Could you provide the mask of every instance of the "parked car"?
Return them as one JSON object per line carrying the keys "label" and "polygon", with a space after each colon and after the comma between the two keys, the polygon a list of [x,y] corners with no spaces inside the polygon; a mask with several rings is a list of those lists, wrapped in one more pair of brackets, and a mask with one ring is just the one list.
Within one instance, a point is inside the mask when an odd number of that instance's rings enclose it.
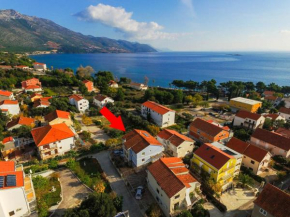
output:
{"label": "parked car", "polygon": [[138,186],[140,187],[137,187],[135,198],[138,200],[142,199],[142,194],[144,190],[143,186]]}
{"label": "parked car", "polygon": [[117,150],[114,150],[113,153],[114,155],[118,155],[122,156],[123,154],[123,150],[121,149]]}

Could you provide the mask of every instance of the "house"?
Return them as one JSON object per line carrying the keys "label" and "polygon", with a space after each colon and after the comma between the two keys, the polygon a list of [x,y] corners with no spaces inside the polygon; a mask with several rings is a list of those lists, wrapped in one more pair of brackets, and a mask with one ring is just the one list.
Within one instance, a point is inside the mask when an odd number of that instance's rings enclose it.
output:
{"label": "house", "polygon": [[33,93],[31,96],[31,101],[33,102],[38,99],[43,98],[43,96],[39,93]]}
{"label": "house", "polygon": [[30,216],[32,209],[36,202],[36,198],[32,180],[31,176],[25,174],[22,165],[16,165],[14,161],[1,161],[0,164],[0,217],[17,217]]}
{"label": "house", "polygon": [[42,90],[42,88],[40,86],[36,85],[30,85],[26,87],[25,86],[24,91],[25,93],[30,92],[41,92]]}
{"label": "house", "polygon": [[275,132],[285,137],[290,138],[290,130],[288,129],[282,128],[278,128]]}
{"label": "house", "polygon": [[33,127],[35,126],[35,119],[21,116],[17,118],[12,120],[13,121],[8,122],[6,126],[9,131],[13,131],[11,130],[16,129],[22,126],[26,126]]}
{"label": "house", "polygon": [[244,110],[254,113],[256,113],[261,106],[262,106],[262,102],[246,98],[240,97],[235,97],[237,98],[232,98],[230,101],[230,106],[233,111]]}
{"label": "house", "polygon": [[174,130],[164,129],[157,135],[157,140],[161,143],[163,144],[164,148],[170,155],[175,157],[182,158],[193,151],[194,145],[194,140],[175,131]]}
{"label": "house", "polygon": [[286,158],[290,158],[290,139],[283,136],[277,133],[262,129],[257,128],[253,134],[252,135],[250,141],[251,143],[269,151],[272,155],[281,155]]}
{"label": "house", "polygon": [[7,70],[12,70],[13,69],[12,66],[8,65],[0,65],[0,69]]}
{"label": "house", "polygon": [[94,91],[94,85],[92,81],[88,80],[85,80],[81,82],[84,83],[84,84],[86,87],[89,93],[90,92]]}
{"label": "house", "polygon": [[275,96],[266,96],[268,97],[264,97],[264,101],[265,100],[271,103],[273,103],[271,104],[276,106],[283,100],[279,97]]}
{"label": "house", "polygon": [[158,141],[151,135],[146,131],[135,129],[123,136],[123,140],[122,145],[125,157],[125,158],[128,162],[133,164],[134,167],[137,167],[142,166],[159,159],[161,156],[164,149],[161,143]]}
{"label": "house", "polygon": [[282,106],[279,110],[278,114],[287,120],[290,120],[290,108],[283,107]]}
{"label": "house", "polygon": [[48,125],[36,128],[34,128],[31,132],[33,138],[36,145],[38,149],[38,152],[42,160],[43,160],[57,156],[63,155],[67,153],[74,148],[75,144],[75,137],[74,139],[75,133],[64,123],[60,123],[62,124]]}
{"label": "house", "polygon": [[34,64],[33,62],[33,68],[38,71],[46,71],[47,69],[47,68],[46,64],[42,63],[35,62]]}
{"label": "house", "polygon": [[265,119],[262,115],[250,112],[244,110],[240,110],[235,116],[233,123],[233,126],[241,126],[250,129],[255,129],[259,127],[261,128],[263,126]]}
{"label": "house", "polygon": [[285,107],[288,108],[290,108],[290,98],[283,98],[284,104],[285,102]]}
{"label": "house", "polygon": [[108,104],[106,103],[112,103],[113,105],[114,101],[112,98],[111,98],[107,96],[100,94],[99,94],[95,96],[93,100],[93,104],[101,108],[102,108]]}
{"label": "house", "polygon": [[73,125],[73,123],[71,119],[71,116],[69,112],[58,110],[56,110],[50,113],[45,116],[44,117],[45,121],[50,125],[58,124],[63,123],[64,123],[69,127]]}
{"label": "house", "polygon": [[36,108],[44,108],[49,107],[51,103],[50,103],[49,99],[52,99],[52,97],[41,97],[43,98],[36,99],[34,102],[33,107]]}
{"label": "house", "polygon": [[148,119],[148,118],[153,120],[159,127],[167,127],[175,124],[175,111],[170,109],[155,102],[151,101],[147,101],[141,105],[141,114],[144,118]]}
{"label": "house", "polygon": [[139,90],[147,90],[148,88],[148,86],[143,84],[144,83],[141,83],[131,82],[128,86],[134,89]]}
{"label": "house", "polygon": [[108,87],[114,88],[118,88],[118,83],[112,80],[110,80],[108,85],[110,86]]}
{"label": "house", "polygon": [[260,147],[244,142],[234,137],[225,145],[228,147],[243,155],[242,164],[244,166],[251,170],[254,174],[258,175],[264,171],[264,169],[268,168],[268,164],[269,164],[271,158],[271,154],[266,150]]}
{"label": "house", "polygon": [[278,114],[267,114],[262,116],[266,117],[264,118],[267,119],[267,118],[272,120],[275,121],[284,120],[285,122],[285,118],[281,116]]}
{"label": "house", "polygon": [[182,160],[176,157],[171,157],[169,158],[162,158],[148,166],[147,171],[147,180],[148,188],[151,193],[164,213],[166,217],[173,216],[176,210],[189,209],[197,202],[199,197],[195,191],[200,189],[200,184],[189,172]]}
{"label": "house", "polygon": [[23,81],[21,82],[22,88],[23,89],[27,88],[29,86],[36,86],[41,87],[41,81],[40,83],[39,79],[35,78],[30,78],[32,79],[29,79],[25,81]]}
{"label": "house", "polygon": [[20,108],[17,100],[4,100],[0,102],[0,109],[5,112],[6,112],[11,115],[16,115],[20,113]]}
{"label": "house", "polygon": [[9,91],[4,90],[0,90],[0,102],[4,100],[15,100],[13,93]]}
{"label": "house", "polygon": [[189,136],[198,141],[210,143],[218,141],[218,142],[222,142],[228,140],[230,136],[230,128],[222,126],[218,124],[211,121],[207,121],[200,118],[196,118],[189,126]]}
{"label": "house", "polygon": [[252,212],[251,217],[285,217],[290,216],[290,195],[276,187],[270,184],[266,184],[266,185],[262,191],[254,202],[254,207]]}
{"label": "house", "polygon": [[22,65],[17,65],[19,66],[15,66],[15,68],[24,70],[28,70],[30,68],[28,66]]}
{"label": "house", "polygon": [[78,111],[81,112],[85,112],[88,108],[89,110],[89,101],[81,96],[76,94],[73,94],[73,95],[69,97],[69,101],[71,105],[75,105]]}
{"label": "house", "polygon": [[264,97],[267,97],[272,96],[276,93],[273,91],[264,91],[263,93]]}
{"label": "house", "polygon": [[232,187],[233,178],[239,174],[242,161],[242,155],[239,153],[217,142],[212,143],[205,143],[193,153],[193,157],[191,161],[191,168],[196,171],[202,171],[207,173],[211,179],[215,180],[221,187],[221,191],[225,190]]}

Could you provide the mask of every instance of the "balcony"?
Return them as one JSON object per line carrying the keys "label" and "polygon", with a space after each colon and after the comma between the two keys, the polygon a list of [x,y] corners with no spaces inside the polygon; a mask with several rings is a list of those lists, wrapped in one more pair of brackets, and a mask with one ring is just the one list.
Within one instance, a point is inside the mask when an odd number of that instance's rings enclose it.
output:
{"label": "balcony", "polygon": [[232,177],[233,177],[233,174],[227,174],[227,175],[220,177],[224,180],[227,180]]}
{"label": "balcony", "polygon": [[223,173],[230,170],[231,169],[235,168],[235,164],[234,166],[231,166],[227,168],[222,169],[221,172],[222,173]]}
{"label": "balcony", "polygon": [[39,151],[41,151],[41,153],[43,153],[48,151],[57,150],[57,146],[55,143],[54,145],[49,147],[50,148],[45,148]]}

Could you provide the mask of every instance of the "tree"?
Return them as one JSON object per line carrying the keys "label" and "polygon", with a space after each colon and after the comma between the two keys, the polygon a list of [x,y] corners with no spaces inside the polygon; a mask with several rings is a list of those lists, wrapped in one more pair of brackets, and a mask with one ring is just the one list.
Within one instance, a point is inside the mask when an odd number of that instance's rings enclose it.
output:
{"label": "tree", "polygon": [[113,138],[106,140],[105,145],[108,147],[115,146],[122,143],[123,142],[119,140],[121,139],[114,138]]}
{"label": "tree", "polygon": [[180,217],[193,217],[190,211],[186,210],[184,210],[177,216]]}
{"label": "tree", "polygon": [[120,81],[118,81],[122,84],[130,84],[131,83],[131,79],[130,79],[126,77],[120,77]]}
{"label": "tree", "polygon": [[153,205],[152,203],[146,212],[147,216],[150,217],[160,217],[162,216],[162,212],[158,205],[155,203],[153,203]]}
{"label": "tree", "polygon": [[208,180],[208,184],[214,192],[218,193],[221,192],[222,188],[222,186],[219,181],[214,180],[216,179],[211,178]]}
{"label": "tree", "polygon": [[88,94],[88,90],[84,83],[83,82],[79,82],[79,91],[84,95]]}
{"label": "tree", "polygon": [[89,126],[87,125],[92,125],[93,124],[92,119],[84,114],[82,116],[82,122],[83,124]]}
{"label": "tree", "polygon": [[256,91],[260,93],[263,93],[266,88],[266,87],[265,83],[260,81],[261,82],[257,82],[255,88],[256,86]]}
{"label": "tree", "polygon": [[155,136],[160,132],[160,128],[158,126],[154,125],[149,125],[147,126],[149,133],[150,131],[150,135],[151,133],[154,137]]}
{"label": "tree", "polygon": [[82,132],[83,138],[86,142],[87,141],[91,138],[91,133],[87,131],[84,131]]}
{"label": "tree", "polygon": [[176,103],[182,103],[183,99],[183,94],[182,90],[176,90],[173,92],[174,98],[173,102]]}
{"label": "tree", "polygon": [[209,107],[209,103],[207,101],[203,101],[198,104],[203,107],[204,108],[205,108]]}
{"label": "tree", "polygon": [[188,95],[184,97],[184,101],[188,104],[192,102],[193,101],[193,97],[190,95]]}
{"label": "tree", "polygon": [[118,101],[123,101],[125,97],[125,95],[122,89],[120,88],[118,88],[115,99]]}
{"label": "tree", "polygon": [[268,118],[266,118],[263,125],[263,129],[270,130],[271,130],[273,126],[273,122],[272,119]]}
{"label": "tree", "polygon": [[250,138],[251,134],[248,132],[243,128],[238,128],[234,129],[234,137],[235,137],[243,141],[248,141]]}
{"label": "tree", "polygon": [[250,176],[246,174],[240,173],[238,179],[240,183],[241,183],[243,188],[247,185],[251,185],[253,184],[253,180]]}
{"label": "tree", "polygon": [[104,193],[105,189],[105,186],[103,181],[101,180],[99,181],[95,184],[94,189],[97,193]]}
{"label": "tree", "polygon": [[95,72],[93,68],[90,66],[85,66],[87,67],[79,66],[81,67],[77,68],[76,74],[78,78],[82,78],[91,77],[91,73],[92,74]]}

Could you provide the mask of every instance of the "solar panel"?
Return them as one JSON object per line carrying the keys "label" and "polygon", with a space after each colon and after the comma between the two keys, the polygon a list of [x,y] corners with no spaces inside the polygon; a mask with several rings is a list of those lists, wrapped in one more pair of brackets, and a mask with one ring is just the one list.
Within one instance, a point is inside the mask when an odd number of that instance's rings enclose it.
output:
{"label": "solar panel", "polygon": [[4,186],[4,176],[0,176],[0,188],[3,188]]}
{"label": "solar panel", "polygon": [[146,133],[142,133],[147,137],[148,137],[150,136]]}
{"label": "solar panel", "polygon": [[16,186],[16,175],[7,175],[7,184],[6,182],[7,187],[11,187]]}

